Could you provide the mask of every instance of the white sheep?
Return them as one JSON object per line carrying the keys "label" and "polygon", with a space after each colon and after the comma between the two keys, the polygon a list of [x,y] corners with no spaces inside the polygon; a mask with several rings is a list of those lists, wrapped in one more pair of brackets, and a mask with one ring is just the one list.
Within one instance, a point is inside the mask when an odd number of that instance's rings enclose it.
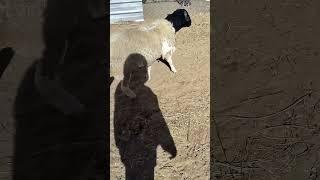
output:
{"label": "white sheep", "polygon": [[[175,33],[179,31],[182,28],[191,26],[191,20],[188,12],[184,9],[178,9],[171,14],[170,14],[164,19],[158,19],[149,24],[145,23],[137,27],[114,33],[111,34],[110,41],[110,75],[119,80],[123,78],[121,82],[121,88],[124,93],[131,98],[135,98],[135,94],[129,87],[130,77],[131,77],[130,73],[123,76],[123,67],[127,58],[131,54],[139,54],[143,56],[147,62],[148,70],[148,81],[151,77],[151,65],[157,60],[161,58],[167,61],[172,72],[177,72],[172,60],[172,55],[175,50]],[[140,63],[143,61],[137,60],[135,65],[132,65],[132,72],[135,66],[140,67],[145,65]]]}

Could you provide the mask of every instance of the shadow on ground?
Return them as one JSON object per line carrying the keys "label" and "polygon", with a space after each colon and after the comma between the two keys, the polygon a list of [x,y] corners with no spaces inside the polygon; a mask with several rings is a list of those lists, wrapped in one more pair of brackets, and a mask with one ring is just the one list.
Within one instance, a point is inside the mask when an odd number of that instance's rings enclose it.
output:
{"label": "shadow on ground", "polygon": [[147,68],[146,66],[139,68],[132,61],[142,61],[145,66],[147,64],[145,58],[139,54],[131,54],[127,59],[124,66],[124,80],[130,79],[129,85],[131,90],[136,94],[136,98],[130,98],[123,93],[121,89],[121,83],[118,84],[115,94],[114,128],[115,141],[120,153],[121,160],[125,166],[126,171],[125,175],[127,180],[150,180],[154,179],[154,169],[156,165],[157,157],[157,146],[159,145],[166,151],[171,154],[171,158],[175,157],[177,153],[173,138],[166,123],[159,106],[157,97],[150,88],[145,85],[148,78]]}
{"label": "shadow on ground", "polygon": [[[40,61],[44,62],[47,74],[57,72],[61,81],[62,87],[80,100],[86,107],[86,111],[74,116],[67,116],[48,103],[38,92],[34,85],[35,63],[28,69],[19,87],[15,101],[14,112],[16,130],[13,165],[13,180],[28,179],[87,179],[106,179],[107,170],[106,166],[108,141],[107,135],[108,125],[106,121],[106,98],[107,84],[105,63],[107,55],[106,50],[107,35],[106,28],[106,20],[97,18],[99,14],[105,14],[100,9],[90,5],[87,0],[74,1],[54,0],[48,0],[45,15],[45,20],[43,28],[43,37],[45,44],[45,49]],[[104,4],[100,2],[99,7]]]}

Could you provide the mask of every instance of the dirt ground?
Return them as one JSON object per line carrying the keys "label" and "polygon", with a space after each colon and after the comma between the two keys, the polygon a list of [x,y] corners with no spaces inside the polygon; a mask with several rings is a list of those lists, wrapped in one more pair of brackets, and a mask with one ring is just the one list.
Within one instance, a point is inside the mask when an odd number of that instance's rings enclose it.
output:
{"label": "dirt ground", "polygon": [[[39,15],[26,16],[22,12],[21,16],[17,15],[12,15],[8,17],[10,21],[2,22],[0,25],[0,47],[10,46],[13,47],[16,52],[8,67],[1,78],[0,83],[0,121],[1,125],[0,132],[0,179],[3,180],[11,179],[12,177],[13,156],[15,127],[13,115],[13,107],[18,88],[25,72],[36,59],[40,57],[41,52],[43,45],[41,41],[41,27]],[[22,6],[11,7],[11,10],[21,12],[26,8]],[[33,8],[33,12],[40,12],[40,8],[36,6]]]}
{"label": "dirt ground", "polygon": [[213,65],[211,69],[213,89],[212,93],[213,113],[215,122],[212,123],[212,163],[211,176],[217,179],[241,179],[268,180],[272,179],[287,180],[312,180],[319,179],[319,93],[319,24],[316,19],[320,14],[316,7],[319,7],[319,2],[306,0],[292,1],[233,1],[215,4],[217,11],[213,16],[215,21],[213,27],[215,31],[214,36],[215,54],[212,58]]}
{"label": "dirt ground", "polygon": [[[210,81],[210,31],[209,2],[201,1],[194,1],[189,11],[192,21],[192,26],[181,30],[177,34],[176,38],[177,42],[176,47],[177,49],[173,57],[173,61],[178,72],[174,75],[165,64],[156,62],[153,66],[151,73],[151,80],[145,84],[156,96],[164,121],[167,125],[177,150],[177,156],[173,159],[169,159],[170,154],[166,152],[160,147],[157,148],[156,163],[155,171],[154,175],[155,179],[192,179],[209,179],[210,157],[209,153],[210,147],[210,128],[209,124],[210,104]],[[115,90],[118,82],[112,84],[110,97],[111,101],[111,134],[110,138],[111,146],[111,179],[124,179],[125,175],[125,167],[120,159],[119,150],[116,146],[115,141],[113,125],[114,99]],[[176,2],[162,2],[160,3],[148,3],[144,5],[144,15],[146,21],[151,21],[157,18],[164,18],[168,13],[172,13],[175,9],[179,7]],[[119,28],[126,28],[134,25],[115,25],[111,27],[111,33],[115,31]],[[125,157],[134,160],[135,156],[135,151],[129,148],[134,153]],[[146,161],[147,157],[142,157],[142,161]],[[138,169],[139,171],[143,172],[143,169]],[[137,143],[132,146],[139,146]]]}
{"label": "dirt ground", "polygon": [[[145,85],[152,91],[162,113],[163,119],[169,130],[177,150],[177,156],[173,159],[169,159],[170,155],[161,148],[157,148],[157,165],[155,169],[155,179],[209,179],[209,175],[214,179],[240,179],[267,180],[271,179],[288,180],[319,180],[319,143],[320,125],[319,120],[320,100],[319,62],[320,42],[317,38],[320,32],[317,7],[319,7],[319,1],[311,0],[297,0],[233,1],[215,2],[214,22],[210,27],[214,29],[213,40],[209,47],[209,2],[194,0],[190,9],[193,25],[177,33],[177,50],[173,58],[178,72],[173,75],[163,63],[154,64],[151,75],[153,79]],[[21,16],[12,18],[8,24],[1,24],[0,33],[0,46],[13,46],[17,53],[0,81],[0,123],[0,179],[11,179],[12,154],[13,150],[14,121],[12,117],[12,107],[18,87],[24,72],[40,55],[43,45],[41,41],[39,18]],[[164,17],[179,6],[173,2],[144,4],[146,21]],[[115,144],[113,129],[111,129],[111,179],[124,179],[125,168],[120,159],[119,151]],[[114,109],[113,98],[116,84],[113,84],[111,94],[111,113]],[[112,30],[128,27],[125,25],[119,25]],[[211,107],[214,120],[209,121]],[[15,12],[22,12],[22,7],[17,7]],[[209,51],[214,52],[210,62]],[[36,8],[29,12],[39,12]],[[110,126],[113,127],[112,114]],[[210,93],[209,83],[213,89]],[[208,170],[211,162],[211,171]],[[209,79],[211,73],[211,85]],[[209,143],[211,137],[211,148]]]}
{"label": "dirt ground", "polygon": [[[177,151],[177,156],[173,159],[169,159],[169,154],[158,148],[157,155],[157,165],[155,169],[155,179],[209,179],[209,94],[209,72],[210,68],[209,43],[209,3],[204,1],[194,1],[193,5],[190,10],[190,14],[192,18],[193,24],[190,28],[183,29],[177,35],[177,50],[173,57],[174,62],[178,72],[174,74],[169,71],[168,67],[161,63],[154,64],[152,71],[152,80],[145,85],[151,88],[152,92],[157,96],[157,100],[166,124],[174,141]],[[16,53],[10,64],[3,75],[0,82],[0,112],[1,116],[0,123],[0,180],[12,179],[13,153],[15,128],[13,114],[13,106],[16,96],[18,88],[25,72],[35,60],[39,58],[43,49],[43,44],[41,34],[41,13],[42,9],[35,5],[25,6],[23,3],[14,5],[11,8],[13,15],[8,18],[11,20],[1,24],[0,33],[0,47],[11,46],[15,49]],[[145,14],[146,20],[151,20],[157,18],[162,18],[180,6],[175,2],[170,2],[166,3],[150,3],[145,4]],[[115,146],[113,131],[111,131],[110,139],[111,141],[111,165],[112,179],[123,179],[124,175],[124,167],[120,160],[118,149]],[[27,14],[23,13],[27,8],[29,12],[33,12],[36,14]],[[113,107],[113,101],[110,106]],[[111,127],[113,127],[111,118]]]}

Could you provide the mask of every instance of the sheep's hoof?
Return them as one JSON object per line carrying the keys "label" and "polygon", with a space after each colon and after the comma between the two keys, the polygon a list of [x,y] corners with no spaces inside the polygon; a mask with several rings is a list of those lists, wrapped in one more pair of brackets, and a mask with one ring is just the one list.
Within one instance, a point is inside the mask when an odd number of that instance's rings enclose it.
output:
{"label": "sheep's hoof", "polygon": [[174,67],[171,71],[174,73],[177,73],[177,71]]}

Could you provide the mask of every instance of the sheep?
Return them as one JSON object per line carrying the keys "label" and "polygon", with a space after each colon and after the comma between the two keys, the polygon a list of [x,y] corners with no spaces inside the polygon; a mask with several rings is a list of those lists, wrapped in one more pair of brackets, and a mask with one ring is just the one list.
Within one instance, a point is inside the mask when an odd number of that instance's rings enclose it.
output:
{"label": "sheep", "polygon": [[[151,78],[151,65],[156,61],[160,59],[166,60],[172,72],[175,73],[177,72],[172,60],[172,54],[176,51],[175,44],[175,34],[182,28],[191,26],[191,19],[188,13],[185,9],[176,9],[172,14],[168,14],[167,18],[155,20],[151,23],[144,23],[140,26],[111,34],[110,41],[110,58],[111,56],[110,66],[111,70],[109,74],[117,79],[121,79],[123,76],[117,74],[119,70],[124,73],[129,73],[127,77],[126,74],[121,82],[121,89],[125,94],[131,98],[135,98],[136,96],[134,92],[129,88],[130,77],[130,72],[123,72],[123,68],[126,58],[131,54],[137,53],[142,55],[147,61],[148,76],[148,80],[152,79]],[[136,65],[140,68],[144,65],[137,60]],[[128,77],[128,79],[124,78]]]}

